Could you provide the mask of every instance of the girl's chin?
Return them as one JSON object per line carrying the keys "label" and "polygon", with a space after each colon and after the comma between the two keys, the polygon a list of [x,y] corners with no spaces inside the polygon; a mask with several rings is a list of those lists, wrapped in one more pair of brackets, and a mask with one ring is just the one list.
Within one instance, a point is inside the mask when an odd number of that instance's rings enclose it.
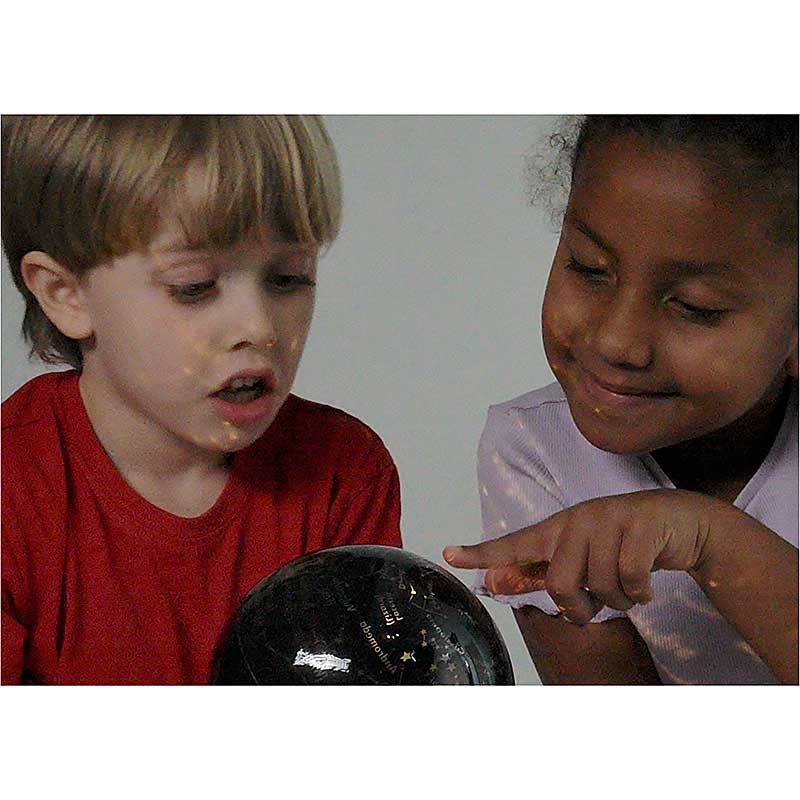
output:
{"label": "girl's chin", "polygon": [[588,424],[578,416],[573,415],[576,426],[585,439],[596,448],[611,454],[635,456],[644,454],[667,445],[653,437],[631,436],[631,430],[614,430],[613,426],[606,425],[601,419],[591,420],[592,424]]}

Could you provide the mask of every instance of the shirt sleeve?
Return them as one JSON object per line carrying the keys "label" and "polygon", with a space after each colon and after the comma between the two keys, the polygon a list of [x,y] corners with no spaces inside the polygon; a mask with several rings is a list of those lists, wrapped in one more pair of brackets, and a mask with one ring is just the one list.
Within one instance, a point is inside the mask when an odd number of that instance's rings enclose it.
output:
{"label": "shirt sleeve", "polygon": [[[477,473],[480,497],[484,540],[493,539],[539,522],[568,507],[561,488],[538,453],[535,435],[527,429],[513,409],[491,408],[479,443]],[[550,615],[558,615],[559,611],[549,594],[544,590],[515,595],[492,594],[484,584],[485,570],[479,570],[472,590],[479,595],[491,597],[514,608],[534,606]],[[626,614],[605,607],[591,621],[596,622]]]}
{"label": "shirt sleeve", "polygon": [[7,685],[20,683],[24,662],[24,646],[27,636],[27,632],[23,625],[17,620],[6,603],[6,595],[4,589],[2,604],[2,654],[1,658],[2,666],[2,673],[0,677],[0,683]]}
{"label": "shirt sleeve", "polygon": [[328,532],[331,542],[329,546],[349,544],[375,544],[398,547],[402,546],[400,525],[401,509],[400,482],[397,470],[387,453],[388,462],[376,475],[365,481],[360,481],[347,492],[342,492],[333,503],[329,516]]}
{"label": "shirt sleeve", "polygon": [[12,572],[15,562],[7,541],[4,541],[2,565],[2,596],[0,601],[2,605],[2,617],[0,624],[2,630],[1,653],[0,658],[1,666],[0,683],[5,684],[20,684],[24,666],[24,649],[28,634],[27,629],[20,619],[14,601],[12,586]]}

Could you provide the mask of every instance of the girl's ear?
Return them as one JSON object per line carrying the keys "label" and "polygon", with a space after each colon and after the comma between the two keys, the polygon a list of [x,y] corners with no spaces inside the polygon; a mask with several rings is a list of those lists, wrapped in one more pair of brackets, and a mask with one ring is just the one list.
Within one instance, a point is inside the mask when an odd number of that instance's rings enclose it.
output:
{"label": "girl's ear", "polygon": [[800,372],[798,354],[798,331],[795,329],[792,348],[789,356],[786,361],[785,368],[788,375],[796,379],[798,378],[798,373]]}
{"label": "girl's ear", "polygon": [[24,256],[21,263],[21,273],[26,286],[33,293],[46,316],[61,333],[70,338],[77,340],[86,339],[92,335],[93,329],[89,315],[85,295],[78,277],[47,254],[39,251],[32,251]]}

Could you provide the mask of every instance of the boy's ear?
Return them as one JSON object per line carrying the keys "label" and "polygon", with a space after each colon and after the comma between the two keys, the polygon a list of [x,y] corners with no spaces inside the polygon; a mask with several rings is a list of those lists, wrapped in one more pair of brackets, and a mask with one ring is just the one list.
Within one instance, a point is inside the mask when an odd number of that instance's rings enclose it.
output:
{"label": "boy's ear", "polygon": [[39,251],[32,251],[24,256],[21,263],[21,273],[26,286],[33,293],[46,316],[61,333],[70,338],[77,340],[85,339],[91,336],[93,331],[84,293],[78,277],[47,254]]}

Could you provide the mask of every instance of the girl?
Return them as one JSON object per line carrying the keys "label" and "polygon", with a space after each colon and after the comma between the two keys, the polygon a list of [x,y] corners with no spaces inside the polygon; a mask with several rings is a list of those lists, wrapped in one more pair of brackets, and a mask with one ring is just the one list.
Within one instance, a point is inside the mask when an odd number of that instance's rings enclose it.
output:
{"label": "girl", "polygon": [[445,549],[445,558],[455,567],[489,567],[477,589],[510,603],[543,683],[796,683],[798,666],[797,255],[798,117],[603,116],[585,118],[571,149],[571,189],[543,304],[542,327],[546,356],[558,383],[491,408],[479,449],[479,477],[485,533],[492,540],[476,546]]}

